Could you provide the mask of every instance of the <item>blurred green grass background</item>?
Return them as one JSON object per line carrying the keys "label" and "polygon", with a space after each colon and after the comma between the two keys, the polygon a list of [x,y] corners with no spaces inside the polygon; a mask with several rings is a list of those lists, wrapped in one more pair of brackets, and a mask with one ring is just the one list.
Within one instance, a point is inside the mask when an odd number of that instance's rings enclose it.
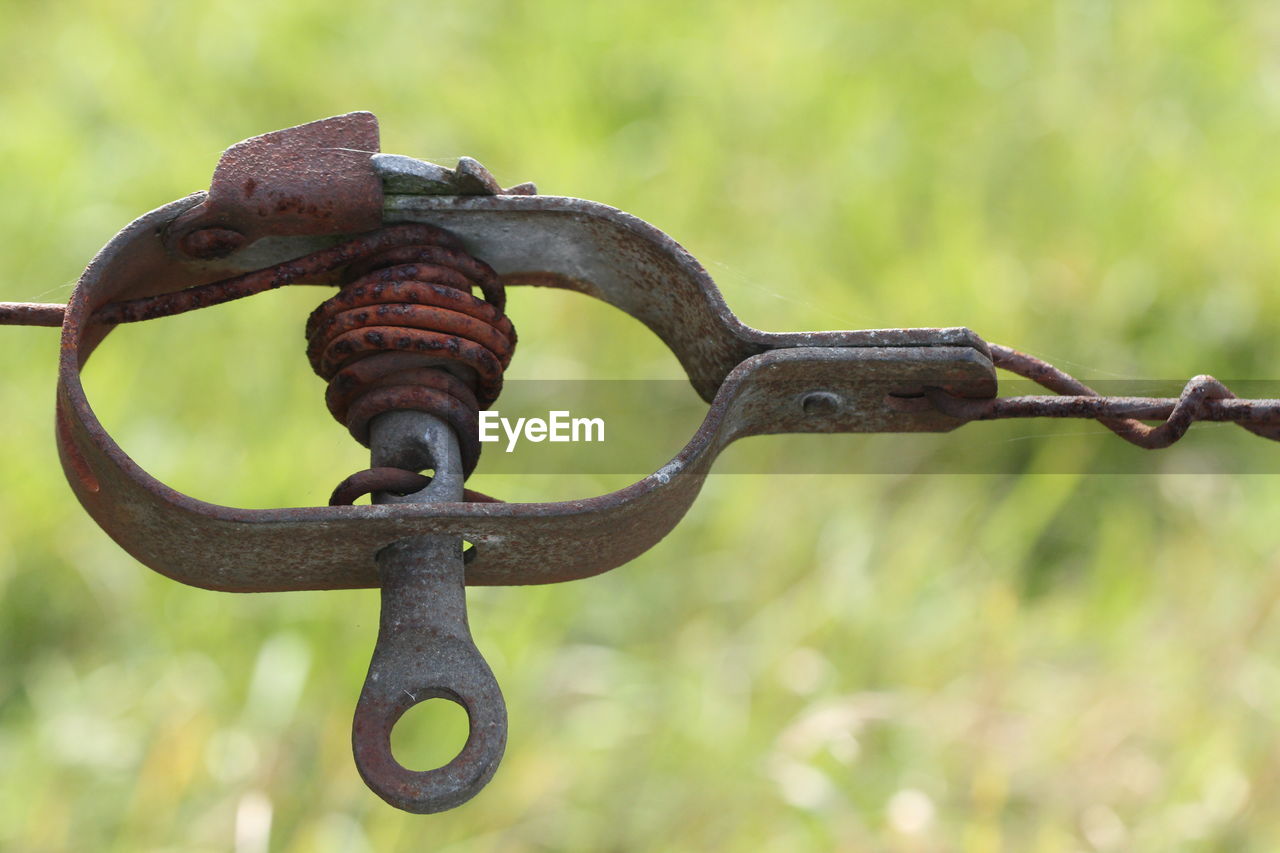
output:
{"label": "blurred green grass background", "polygon": [[[1269,851],[1280,849],[1280,585],[1275,476],[1213,473],[1211,451],[1229,432],[1204,426],[1163,456],[1155,475],[1106,477],[1101,454],[1141,454],[1085,423],[1030,441],[977,424],[920,452],[913,476],[713,476],[687,520],[659,547],[611,575],[559,587],[471,590],[472,626],[506,693],[511,719],[509,752],[494,782],[466,807],[426,819],[396,813],[365,789],[351,764],[348,725],[378,623],[373,591],[231,596],[181,587],[134,563],[75,504],[56,462],[51,431],[56,334],[36,328],[0,331],[0,471],[0,847],[6,850],[309,851]],[[0,299],[63,301],[91,255],[134,216],[206,185],[220,150],[250,135],[358,108],[381,117],[384,150],[438,160],[475,155],[507,184],[531,178],[543,192],[600,199],[665,229],[705,263],[745,322],[774,330],[953,324],[1054,359],[1084,377],[1274,379],[1280,227],[1280,7],[1268,2],[771,2],[169,3],[29,3],[0,1]],[[165,481],[200,498],[242,506],[313,505],[364,456],[327,415],[301,352],[301,322],[317,294],[302,288],[118,333],[89,366],[90,395],[124,448]],[[662,378],[679,376],[674,359],[636,323],[573,294],[515,292],[510,307],[523,341],[510,375],[525,378]],[[481,476],[475,487],[514,500],[560,499],[616,488],[617,478]],[[846,453],[864,438],[752,438],[727,455]],[[1005,474],[928,476],[962,448]],[[432,731],[417,726],[405,749],[428,750]],[[1269,461],[1276,449],[1246,435],[1249,452]]]}

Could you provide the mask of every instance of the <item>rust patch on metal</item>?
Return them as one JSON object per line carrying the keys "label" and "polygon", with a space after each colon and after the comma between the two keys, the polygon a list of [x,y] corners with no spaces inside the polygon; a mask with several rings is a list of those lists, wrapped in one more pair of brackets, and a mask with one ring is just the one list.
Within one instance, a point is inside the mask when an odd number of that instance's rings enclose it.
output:
{"label": "rust patch on metal", "polygon": [[246,237],[239,232],[228,228],[210,227],[189,231],[178,240],[179,251],[193,259],[208,260],[224,257],[242,248],[246,242]]}

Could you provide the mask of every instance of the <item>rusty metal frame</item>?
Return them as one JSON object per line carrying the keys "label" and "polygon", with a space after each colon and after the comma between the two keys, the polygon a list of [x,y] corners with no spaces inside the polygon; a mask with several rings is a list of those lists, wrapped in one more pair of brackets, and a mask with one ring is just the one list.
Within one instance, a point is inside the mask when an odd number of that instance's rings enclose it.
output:
{"label": "rusty metal frame", "polygon": [[[236,592],[382,587],[380,635],[353,724],[353,750],[361,774],[375,792],[400,809],[423,813],[454,807],[474,795],[494,772],[506,742],[506,712],[500,689],[469,634],[463,586],[554,583],[599,574],[628,562],[661,540],[687,512],[720,451],[740,437],[783,432],[939,432],[976,420],[1010,417],[1091,417],[1141,448],[1168,447],[1197,420],[1231,421],[1265,438],[1280,439],[1280,400],[1241,400],[1211,376],[1194,377],[1178,398],[1100,397],[1092,388],[1040,359],[984,341],[966,328],[770,333],[747,327],[731,312],[703,267],[664,232],[611,207],[575,198],[538,196],[532,183],[504,189],[478,162],[465,157],[452,169],[378,151],[378,123],[369,113],[354,113],[248,139],[225,152],[208,191],[170,203],[139,218],[115,237],[89,265],[67,306],[0,303],[0,324],[62,325],[56,435],[63,466],[76,496],[101,527],[142,563],[186,585]],[[200,308],[292,283],[331,284],[377,242],[444,233],[458,247],[487,262],[480,288],[501,313],[501,284],[564,288],[598,298],[640,321],[671,349],[709,410],[685,448],[659,470],[622,490],[576,501],[503,504],[463,490],[463,480],[475,461],[460,445],[468,430],[404,401],[370,418],[372,465],[340,484],[335,501],[373,490],[374,504],[253,510],[214,505],[178,492],[145,473],[106,433],[85,396],[80,369],[117,324]],[[467,709],[471,733],[460,755],[436,771],[411,771],[390,753],[390,731],[407,707],[432,697],[454,700]],[[1027,377],[1060,396],[996,397],[996,368]],[[434,481],[415,473],[431,467]]]}
{"label": "rusty metal frame", "polygon": [[[121,231],[90,264],[65,310],[57,397],[58,446],[75,495],[98,524],[139,561],[176,580],[198,587],[236,592],[377,587],[374,553],[409,536],[462,535],[476,546],[465,575],[468,585],[543,584],[591,576],[626,563],[658,542],[686,513],[719,451],[739,437],[769,433],[947,431],[966,422],[935,410],[895,406],[887,395],[922,397],[927,387],[974,399],[994,398],[997,383],[985,343],[966,328],[770,333],[748,328],[733,315],[703,267],[670,237],[634,216],[582,199],[514,194],[462,196],[384,195],[368,156],[329,158],[302,180],[287,168],[270,168],[249,139],[224,155],[210,194],[198,193],[149,212]],[[115,443],[95,416],[79,377],[84,361],[114,327],[93,321],[93,312],[111,302],[178,291],[286,259],[336,240],[352,223],[365,224],[376,221],[426,222],[449,228],[501,274],[505,283],[567,288],[599,298],[642,321],[670,347],[709,406],[706,419],[684,449],[655,473],[620,491],[580,500],[545,503],[449,503],[253,510],[214,505],[178,492],[147,474]],[[304,192],[315,185],[328,212],[339,186],[353,209],[313,218],[310,230],[301,225],[295,212],[308,209]],[[350,117],[338,117],[330,135],[304,124],[299,139],[305,148],[329,150],[350,127]],[[283,131],[257,138],[260,147],[293,163],[310,161],[279,141]],[[377,148],[366,118],[355,122],[365,144]],[[263,194],[288,204],[259,205]],[[226,236],[227,231],[251,236],[242,243]]]}

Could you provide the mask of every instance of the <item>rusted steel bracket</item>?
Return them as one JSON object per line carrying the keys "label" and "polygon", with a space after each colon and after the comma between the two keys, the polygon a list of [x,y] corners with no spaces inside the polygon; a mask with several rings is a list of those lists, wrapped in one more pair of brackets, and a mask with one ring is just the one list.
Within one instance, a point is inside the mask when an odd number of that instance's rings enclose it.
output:
{"label": "rusted steel bracket", "polygon": [[[1017,416],[1094,416],[1129,440],[1152,448],[1173,442],[1197,419],[1233,420],[1265,437],[1280,437],[1280,401],[1237,401],[1219,382],[1199,376],[1179,400],[1098,398],[1089,387],[1035,359],[985,342],[966,328],[770,333],[746,327],[731,313],[704,268],[671,238],[636,217],[588,200],[536,195],[531,183],[503,190],[481,165],[465,157],[454,169],[378,152],[377,122],[370,113],[354,113],[249,139],[225,152],[209,189],[156,209],[125,228],[93,259],[66,306],[0,304],[0,322],[63,327],[57,398],[57,442],[70,485],[88,512],[127,552],[162,574],[195,587],[236,592],[382,587],[383,611],[379,639],[352,732],[357,765],[371,788],[397,807],[424,813],[453,807],[474,795],[493,773],[505,744],[506,713],[500,691],[467,629],[463,585],[539,584],[585,578],[622,565],[657,543],[684,516],[721,449],[743,436],[791,432],[940,432],[976,419]],[[79,375],[88,356],[118,324],[206,306],[300,280],[345,287],[325,323],[347,323],[363,337],[354,345],[333,343],[320,328],[315,364],[336,352],[368,374],[365,345],[392,350],[389,371],[368,381],[378,393],[420,383],[351,431],[373,451],[373,488],[391,489],[388,470],[414,495],[375,492],[373,505],[250,510],[209,504],[178,492],[145,473],[109,436],[90,407]],[[445,364],[439,340],[500,374],[515,334],[502,312],[502,287],[523,284],[570,289],[601,299],[644,323],[670,348],[709,407],[702,425],[684,448],[662,468],[625,489],[583,500],[515,504],[485,501],[461,487],[471,465],[457,400],[476,402],[477,372]],[[436,771],[409,771],[390,756],[389,733],[406,708],[431,696],[457,700],[469,713],[472,734],[459,757]],[[996,398],[996,365],[1023,374],[1068,398]],[[387,340],[390,317],[411,317],[402,344]],[[382,295],[408,287],[418,295],[412,305]],[[350,278],[375,249],[386,262]],[[1159,427],[1144,426],[1135,417],[1168,419]],[[429,468],[437,473],[429,485],[414,472]],[[462,538],[476,546],[463,563]],[[339,374],[329,389],[345,394]]]}
{"label": "rusted steel bracket", "polygon": [[[778,432],[943,431],[964,422],[936,410],[902,407],[933,387],[972,401],[993,398],[997,386],[986,345],[967,329],[915,329],[777,334],[748,329],[730,312],[705,270],[666,234],[616,209],[580,199],[537,196],[531,183],[505,190],[476,162],[465,158],[453,170],[378,152],[377,125],[372,115],[357,113],[256,137],[226,151],[208,191],[163,206],[127,226],[90,264],[62,314],[52,306],[0,306],[0,321],[62,324],[56,438],[71,487],[88,512],[121,546],[150,568],[189,585],[235,592],[383,587],[383,611],[379,638],[353,725],[353,747],[360,772],[374,791],[397,807],[420,813],[450,808],[473,796],[494,772],[505,745],[506,711],[499,688],[467,630],[463,584],[539,584],[587,577],[619,566],[656,544],[684,516],[718,453],[737,437]],[[644,323],[669,346],[710,408],[701,427],[679,454],[654,474],[619,492],[574,501],[518,504],[464,501],[457,434],[433,415],[406,410],[378,416],[369,427],[376,471],[435,469],[436,481],[414,496],[375,493],[373,505],[250,510],[213,505],[180,493],[149,476],[108,436],[86,398],[80,375],[84,362],[116,324],[206,305],[302,277],[311,283],[334,283],[349,251],[342,239],[392,223],[420,223],[448,230],[472,255],[484,258],[503,282],[573,289],[610,303]],[[467,708],[472,732],[459,757],[435,771],[408,771],[390,755],[390,732],[404,710],[431,696],[452,699]],[[434,436],[413,452],[413,423]],[[250,282],[202,286],[261,269]],[[464,567],[462,537],[475,545]]]}
{"label": "rusted steel bracket", "polygon": [[[936,386],[968,398],[992,398],[997,385],[984,341],[967,329],[900,329],[770,334],[747,327],[730,312],[704,268],[671,238],[641,220],[604,205],[575,198],[517,195],[469,196],[381,195],[380,180],[369,158],[333,160],[315,192],[332,200],[335,186],[349,188],[344,222],[424,222],[448,228],[511,285],[534,284],[575,290],[601,299],[640,320],[669,346],[710,408],[703,424],[683,450],[663,468],[626,489],[585,500],[545,503],[449,503],[249,510],[213,505],[176,492],[143,472],[109,436],[92,411],[80,380],[81,365],[113,326],[91,323],[93,312],[111,303],[183,290],[298,256],[333,241],[328,204],[320,205],[312,234],[302,235],[296,205],[289,205],[277,231],[272,207],[259,208],[252,198],[195,194],[144,215],[117,235],[88,266],[65,311],[58,390],[58,443],[73,490],[93,518],[127,551],[154,570],[195,587],[237,592],[356,588],[380,585],[371,554],[406,536],[462,534],[477,547],[466,573],[468,585],[545,584],[590,576],[621,566],[659,541],[683,517],[719,451],[740,436],[789,432],[897,432],[950,430],[965,422],[932,409],[903,412],[886,400],[886,394],[915,397]],[[293,199],[306,184],[280,165],[308,162],[287,144],[291,131],[279,131],[233,147],[233,153],[264,139],[281,158],[273,168],[257,157],[224,157],[212,184],[220,188],[247,181],[244,162],[260,164],[255,198],[282,182]],[[190,238],[193,222],[240,228],[258,239],[219,259],[191,259],[173,244],[173,229]],[[326,150],[344,141],[303,125],[296,141],[310,151],[321,136]],[[360,122],[361,137],[346,148],[372,145]],[[352,125],[347,116],[335,120],[341,129]]]}

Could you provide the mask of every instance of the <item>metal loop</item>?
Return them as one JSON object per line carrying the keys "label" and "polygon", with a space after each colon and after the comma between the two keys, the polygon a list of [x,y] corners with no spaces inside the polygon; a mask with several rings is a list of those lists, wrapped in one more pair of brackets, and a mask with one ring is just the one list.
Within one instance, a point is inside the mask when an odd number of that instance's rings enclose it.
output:
{"label": "metal loop", "polygon": [[[337,485],[329,500],[329,506],[351,505],[358,499],[366,495],[382,493],[411,497],[425,490],[434,481],[432,477],[404,469],[392,467],[376,467],[354,473]],[[501,499],[470,489],[464,489],[462,500],[468,503],[503,503]]]}
{"label": "metal loop", "polygon": [[391,467],[377,467],[356,472],[340,482],[333,492],[329,500],[329,506],[351,505],[360,497],[378,492],[387,492],[403,496],[418,492],[426,488],[432,481],[431,477],[409,470]]}
{"label": "metal loop", "polygon": [[[461,544],[456,537],[423,535],[390,545],[377,556],[383,583],[379,635],[366,681],[355,711],[352,739],[355,762],[367,785],[388,803],[412,813],[432,813],[454,808],[477,794],[493,775],[505,751],[507,719],[504,699],[493,673],[472,640],[467,622]],[[406,769],[391,755],[390,732],[408,708],[434,697],[456,701],[469,715],[468,741],[456,757],[440,768],[424,771]]]}

